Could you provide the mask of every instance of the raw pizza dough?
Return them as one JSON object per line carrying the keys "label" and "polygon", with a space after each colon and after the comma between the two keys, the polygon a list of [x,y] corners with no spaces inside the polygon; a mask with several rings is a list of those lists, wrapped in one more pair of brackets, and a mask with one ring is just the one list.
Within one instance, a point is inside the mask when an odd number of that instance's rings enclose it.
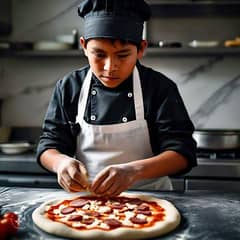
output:
{"label": "raw pizza dough", "polygon": [[[120,227],[108,230],[94,228],[90,229],[84,229],[79,230],[71,227],[65,224],[60,222],[54,221],[47,217],[45,213],[51,206],[56,205],[64,200],[71,200],[77,197],[66,199],[57,199],[48,201],[42,204],[37,208],[33,211],[32,217],[34,222],[39,228],[48,233],[63,237],[75,239],[105,239],[103,240],[112,239],[110,240],[116,239],[120,240],[129,239],[144,239],[148,238],[155,237],[165,234],[175,229],[179,224],[181,219],[180,214],[173,204],[166,200],[160,199],[147,195],[128,193],[122,193],[119,197],[136,198],[140,199],[144,201],[155,202],[163,208],[165,209],[164,214],[165,215],[163,220],[155,222],[152,226],[146,227],[137,228],[131,227]],[[154,212],[152,216],[154,216]]]}

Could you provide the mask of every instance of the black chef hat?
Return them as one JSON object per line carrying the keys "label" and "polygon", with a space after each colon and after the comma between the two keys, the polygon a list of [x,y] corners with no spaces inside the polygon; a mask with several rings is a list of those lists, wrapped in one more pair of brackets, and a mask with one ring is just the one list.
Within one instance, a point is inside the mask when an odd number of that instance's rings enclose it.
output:
{"label": "black chef hat", "polygon": [[78,13],[80,17],[84,18],[84,35],[83,35],[85,39],[96,38],[106,38],[127,40],[128,41],[138,43],[142,40],[143,27],[143,23],[149,19],[151,15],[150,6],[143,0],[85,0],[78,6]]}

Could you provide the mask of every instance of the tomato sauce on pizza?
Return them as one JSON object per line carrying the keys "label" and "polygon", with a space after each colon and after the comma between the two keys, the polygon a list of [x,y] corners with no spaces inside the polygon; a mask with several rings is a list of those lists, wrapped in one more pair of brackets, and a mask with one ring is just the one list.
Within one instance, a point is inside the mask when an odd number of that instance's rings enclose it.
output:
{"label": "tomato sauce on pizza", "polygon": [[64,200],[48,207],[45,211],[45,216],[55,222],[59,222],[77,230],[98,229],[106,231],[110,231],[114,229],[123,227],[128,228],[140,229],[153,226],[157,222],[164,221],[166,213],[165,214],[165,209],[156,202],[152,201],[147,201],[137,198],[129,198],[124,196],[110,197],[112,198],[92,196],[81,196],[76,198],[68,200]]}

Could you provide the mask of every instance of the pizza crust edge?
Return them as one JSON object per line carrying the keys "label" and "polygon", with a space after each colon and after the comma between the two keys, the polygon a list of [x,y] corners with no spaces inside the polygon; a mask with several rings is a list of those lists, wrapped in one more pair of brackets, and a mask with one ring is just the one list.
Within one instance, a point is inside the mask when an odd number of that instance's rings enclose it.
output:
{"label": "pizza crust edge", "polygon": [[[64,224],[59,222],[55,222],[45,217],[44,215],[46,207],[50,206],[57,203],[61,200],[59,199],[54,199],[43,203],[33,211],[32,216],[33,221],[39,228],[48,233],[63,237],[75,239],[120,239],[124,240],[133,239],[143,239],[147,238],[160,236],[165,234],[173,230],[180,224],[181,218],[179,211],[176,208],[171,202],[148,195],[144,195],[135,193],[127,193],[123,193],[118,196],[125,196],[131,198],[137,198],[148,201],[154,201],[161,205],[165,209],[166,213],[166,219],[163,221],[155,223],[153,226],[145,228],[140,229],[128,228],[120,228],[114,229],[110,231],[106,231],[97,229],[87,230],[81,230],[81,231],[71,228]],[[63,200],[68,199],[77,198],[75,196],[67,199],[66,196]]]}

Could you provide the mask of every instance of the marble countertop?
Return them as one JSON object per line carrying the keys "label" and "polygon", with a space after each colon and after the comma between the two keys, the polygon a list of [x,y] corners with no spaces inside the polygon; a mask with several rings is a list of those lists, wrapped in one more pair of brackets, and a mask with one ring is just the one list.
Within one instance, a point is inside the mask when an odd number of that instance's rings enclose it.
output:
{"label": "marble countertop", "polygon": [[[147,192],[133,191],[141,193],[147,194],[170,201],[179,209],[182,217],[180,225],[176,230],[160,238],[154,238],[155,240],[159,239],[168,240],[211,240],[215,239],[220,240],[235,240],[239,239],[240,233],[240,193],[221,193],[201,191],[177,192]],[[16,236],[11,239],[16,240],[30,240],[34,239],[43,240],[54,240],[65,239],[46,234],[33,224],[31,216],[34,209],[39,206],[40,203],[53,198],[57,198],[68,197],[75,194],[70,194],[60,189],[30,188],[0,187],[0,206],[2,206],[2,212],[9,211],[14,211],[19,215],[20,223],[20,227]]]}

